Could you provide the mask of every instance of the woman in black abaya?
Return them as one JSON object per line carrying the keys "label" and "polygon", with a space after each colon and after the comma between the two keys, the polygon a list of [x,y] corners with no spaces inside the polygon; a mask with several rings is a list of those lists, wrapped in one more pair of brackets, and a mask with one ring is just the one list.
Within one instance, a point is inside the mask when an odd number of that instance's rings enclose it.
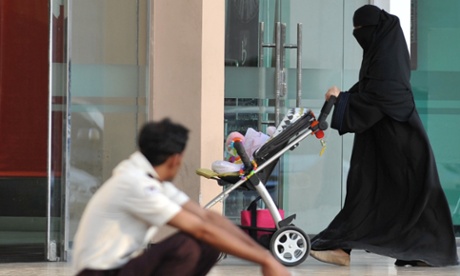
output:
{"label": "woman in black abaya", "polygon": [[391,257],[396,259],[396,265],[417,265],[440,266],[456,265],[458,261],[455,239],[450,211],[440,183],[435,161],[428,138],[415,107],[410,82],[410,62],[406,43],[397,17],[371,5],[366,5],[356,11],[353,18],[355,30],[353,34],[363,49],[363,59],[359,75],[359,81],[347,92],[340,92],[336,86],[326,92],[327,99],[332,95],[338,97],[332,118],[331,127],[337,129],[340,135],[347,133],[355,133],[354,142],[347,182],[347,194],[343,208],[333,220],[328,227],[312,239],[312,256],[321,261],[341,265],[349,265],[351,249],[361,249],[374,253]]}

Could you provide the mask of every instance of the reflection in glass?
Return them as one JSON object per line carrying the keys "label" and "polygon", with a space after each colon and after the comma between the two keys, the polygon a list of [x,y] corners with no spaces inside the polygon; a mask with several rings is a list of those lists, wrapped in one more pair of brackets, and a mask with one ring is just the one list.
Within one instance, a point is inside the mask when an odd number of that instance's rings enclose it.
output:
{"label": "reflection in glass", "polygon": [[[274,43],[275,35],[275,23],[279,21],[286,24],[285,41],[289,44],[296,44],[297,24],[302,23],[302,69],[301,106],[312,110],[317,115],[324,101],[324,94],[328,87],[333,85],[344,86],[351,86],[357,77],[361,53],[359,47],[353,40],[351,31],[352,11],[367,1],[352,1],[338,5],[336,0],[302,1],[304,0],[274,1],[259,1],[259,21],[264,23],[264,43]],[[351,148],[352,134],[345,138],[339,136],[334,131],[326,130],[327,151],[320,158],[321,144],[316,138],[310,137],[300,143],[295,150],[287,152],[280,161],[280,169],[275,171],[273,182],[278,186],[277,201],[287,214],[297,214],[295,224],[310,234],[314,234],[323,229],[341,208],[343,196],[343,172],[347,170],[349,155],[348,148]],[[264,131],[273,118],[274,104],[276,92],[275,81],[275,54],[273,49],[267,48],[264,52],[264,62],[257,67],[233,66],[227,63],[225,70],[225,86],[226,100],[225,113],[227,134],[229,129],[236,129],[242,132],[249,124]],[[286,67],[284,71],[287,90],[281,101],[283,108],[296,107],[296,51],[286,50]],[[238,211],[244,208],[244,198],[241,193],[227,199],[226,204],[233,206],[225,209],[233,217],[238,215]],[[259,103],[254,106],[246,106],[238,103],[258,99]],[[239,45],[246,45],[242,43],[234,43],[234,51],[239,52]],[[233,31],[234,40],[239,40],[237,32]],[[343,27],[344,22],[350,22],[349,29]],[[227,27],[226,37],[232,36]],[[243,119],[256,118],[256,114],[260,118],[248,121]],[[323,11],[327,11],[328,16],[324,16]],[[248,193],[248,201],[253,196]]]}
{"label": "reflection in glass", "polygon": [[[460,154],[460,144],[458,143],[460,118],[460,95],[458,91],[460,75],[460,60],[457,54],[460,34],[460,25],[456,19],[460,14],[457,0],[447,0],[437,5],[427,0],[417,0],[412,3],[414,8],[412,22],[417,25],[413,26],[412,51],[416,53],[416,68],[412,71],[411,82],[417,107],[430,140],[436,159],[437,166],[442,186],[445,192],[452,214],[456,236],[460,236]],[[441,18],[436,14],[444,14]]]}
{"label": "reflection in glass", "polygon": [[147,33],[149,4],[147,0],[135,1],[102,1],[81,0],[72,2],[71,13],[70,57],[72,61],[70,68],[70,102],[69,125],[70,129],[69,146],[67,200],[69,221],[68,236],[70,249],[82,213],[88,201],[95,192],[110,175],[114,166],[136,149],[136,135],[138,128],[146,121],[147,105],[147,47],[148,38]]}

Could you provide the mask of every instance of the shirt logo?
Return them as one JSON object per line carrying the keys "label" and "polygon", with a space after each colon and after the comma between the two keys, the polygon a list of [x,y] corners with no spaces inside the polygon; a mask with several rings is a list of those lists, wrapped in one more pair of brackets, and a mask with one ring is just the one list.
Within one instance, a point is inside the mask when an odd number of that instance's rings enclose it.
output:
{"label": "shirt logo", "polygon": [[144,192],[147,197],[148,196],[153,196],[161,192],[155,187],[153,186],[149,186],[144,189]]}

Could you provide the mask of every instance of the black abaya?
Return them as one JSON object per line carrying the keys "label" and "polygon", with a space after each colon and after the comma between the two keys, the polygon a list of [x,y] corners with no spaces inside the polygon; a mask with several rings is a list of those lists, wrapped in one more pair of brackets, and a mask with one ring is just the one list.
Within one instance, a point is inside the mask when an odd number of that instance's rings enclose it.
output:
{"label": "black abaya", "polygon": [[[406,261],[420,260],[432,266],[456,265],[458,261],[455,238],[450,211],[443,191],[441,187],[435,161],[427,135],[415,107],[409,81],[410,75],[409,58],[398,18],[382,10],[377,13],[379,17],[370,45],[365,45],[359,82],[348,91],[340,94],[334,110],[331,127],[337,129],[341,135],[347,133],[355,133],[355,137],[347,182],[347,194],[343,208],[326,229],[312,239],[312,250],[349,249],[360,249]],[[375,9],[376,7],[368,5],[364,9]]]}

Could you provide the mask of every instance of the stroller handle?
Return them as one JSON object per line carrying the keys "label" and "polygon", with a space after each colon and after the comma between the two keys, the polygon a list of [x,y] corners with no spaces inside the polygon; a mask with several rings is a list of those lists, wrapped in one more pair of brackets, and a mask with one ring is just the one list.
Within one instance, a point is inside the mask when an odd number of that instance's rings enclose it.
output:
{"label": "stroller handle", "polygon": [[319,127],[317,127],[321,130],[325,130],[328,128],[328,124],[326,121],[327,118],[335,103],[337,98],[334,96],[330,96],[329,100],[324,103],[319,116],[318,119]]}
{"label": "stroller handle", "polygon": [[234,141],[233,142],[233,146],[235,149],[238,155],[239,155],[244,166],[245,173],[247,173],[251,171],[252,169],[252,164],[249,157],[248,156],[243,144],[241,141],[242,140],[236,140]]}

